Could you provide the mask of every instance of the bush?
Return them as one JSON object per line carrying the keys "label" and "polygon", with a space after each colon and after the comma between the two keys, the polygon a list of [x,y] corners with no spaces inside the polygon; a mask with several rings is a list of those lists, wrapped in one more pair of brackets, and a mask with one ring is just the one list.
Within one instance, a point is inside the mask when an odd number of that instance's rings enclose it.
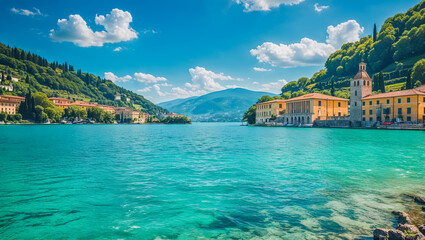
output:
{"label": "bush", "polygon": [[0,115],[0,121],[7,121],[7,113],[5,112],[1,112]]}

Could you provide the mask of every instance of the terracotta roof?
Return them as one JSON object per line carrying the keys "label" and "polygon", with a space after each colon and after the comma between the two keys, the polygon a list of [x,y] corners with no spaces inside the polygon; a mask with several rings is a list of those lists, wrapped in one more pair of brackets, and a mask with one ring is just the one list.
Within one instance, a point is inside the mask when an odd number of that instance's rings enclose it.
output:
{"label": "terracotta roof", "polygon": [[9,95],[0,95],[0,97],[5,97],[9,98],[20,99],[24,100],[26,98],[24,97]]}
{"label": "terracotta roof", "polygon": [[421,92],[425,92],[425,85],[422,85],[422,86],[415,88],[417,90]]}
{"label": "terracotta roof", "polygon": [[72,100],[64,98],[56,97],[51,97],[48,99],[53,100],[59,100],[72,101]]}
{"label": "terracotta roof", "polygon": [[311,93],[309,94],[308,94],[301,96],[289,99],[288,102],[301,100],[314,99],[332,100],[337,101],[349,101],[348,99],[340,98],[332,96],[322,94],[318,93]]}
{"label": "terracotta roof", "polygon": [[169,116],[174,116],[172,115],[177,116],[181,115],[179,114],[177,114],[172,112],[164,115]]}
{"label": "terracotta roof", "polygon": [[371,80],[370,76],[368,74],[366,71],[359,71],[355,76],[353,79],[354,80],[362,79],[367,80]]}
{"label": "terracotta roof", "polygon": [[425,93],[417,90],[418,89],[411,89],[407,90],[399,91],[385,93],[370,95],[363,98],[361,99],[364,100],[381,98],[388,98],[405,96],[420,95],[425,95]]}
{"label": "terracotta roof", "polygon": [[276,102],[283,102],[281,103],[286,102],[289,100],[281,99],[275,99],[277,100],[267,101],[269,102],[264,102],[256,104],[256,105],[267,104],[273,103]]}

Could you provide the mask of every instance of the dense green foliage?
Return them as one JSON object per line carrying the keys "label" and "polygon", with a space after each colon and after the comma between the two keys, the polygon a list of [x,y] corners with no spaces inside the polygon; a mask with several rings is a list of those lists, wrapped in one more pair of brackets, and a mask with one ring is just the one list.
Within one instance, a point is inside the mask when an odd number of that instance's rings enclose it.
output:
{"label": "dense green foliage", "polygon": [[244,113],[242,121],[245,122],[247,122],[249,124],[255,124],[256,120],[256,106],[254,106],[256,105],[252,106]]}
{"label": "dense green foliage", "polygon": [[425,59],[422,59],[415,64],[413,68],[412,73],[411,79],[412,83],[416,85],[417,82],[420,85],[425,84]]}
{"label": "dense green foliage", "polygon": [[161,120],[161,123],[168,124],[190,124],[192,123],[191,119],[190,119],[185,116],[178,116],[174,117],[167,117]]}
{"label": "dense green foliage", "polygon": [[[119,107],[126,107],[130,109],[143,111],[156,116],[160,116],[168,111],[155,105],[141,96],[118,86],[112,82],[93,75],[89,73],[84,73],[80,70],[75,71],[73,66],[67,63],[61,64],[55,62],[49,63],[46,59],[32,53],[16,48],[11,48],[0,43],[0,70],[8,75],[16,76],[21,81],[12,83],[15,89],[13,93],[7,93],[23,96],[30,91],[33,92],[44,92],[50,97],[54,96],[67,98],[75,100],[80,100],[94,102],[101,104]],[[118,93],[131,99],[129,102],[125,101],[114,101],[114,95]]]}
{"label": "dense green foliage", "polygon": [[[418,86],[420,81],[424,85],[424,81],[420,79],[420,75],[424,73],[423,68],[416,67],[423,70],[414,72],[412,69],[414,64],[425,57],[425,0],[413,7],[405,13],[401,13],[387,19],[378,33],[375,25],[372,36],[364,37],[357,42],[344,44],[341,49],[330,55],[325,64],[325,69],[314,74],[310,79],[306,78],[301,78],[297,81],[290,82],[282,88],[282,97],[286,98],[289,96],[294,97],[311,92],[317,92],[344,98],[349,98],[349,81],[358,72],[358,65],[362,60],[368,64],[368,69],[369,74],[375,81],[378,86],[374,86],[374,91],[379,92],[398,90],[411,87]],[[408,79],[411,70],[413,79]],[[404,85],[408,80],[412,82]]]}

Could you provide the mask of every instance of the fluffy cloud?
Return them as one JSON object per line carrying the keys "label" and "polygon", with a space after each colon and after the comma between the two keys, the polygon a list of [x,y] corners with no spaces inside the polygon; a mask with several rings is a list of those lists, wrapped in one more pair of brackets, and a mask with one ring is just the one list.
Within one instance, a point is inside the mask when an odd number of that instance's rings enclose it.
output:
{"label": "fluffy cloud", "polygon": [[105,72],[104,74],[104,78],[107,80],[109,80],[115,83],[116,82],[127,82],[133,79],[132,78],[130,75],[127,75],[123,77],[119,77],[114,74],[115,73],[109,72]]}
{"label": "fluffy cloud", "polygon": [[134,75],[136,80],[140,82],[148,84],[149,83],[155,83],[163,81],[167,81],[167,79],[163,77],[156,77],[150,74],[140,73],[135,73]]}
{"label": "fluffy cloud", "polygon": [[122,47],[118,47],[113,50],[114,52],[118,52],[122,50]]}
{"label": "fluffy cloud", "polygon": [[220,80],[224,81],[229,80],[238,80],[231,77],[232,76],[227,76],[222,73],[217,74],[211,71],[209,71],[202,67],[196,66],[198,67],[189,69],[189,71],[192,77],[192,83],[186,83],[185,86],[190,88],[193,89],[201,89],[210,92],[222,90],[226,89],[225,87],[219,84],[216,80]]}
{"label": "fluffy cloud", "polygon": [[158,96],[162,97],[168,95],[168,93],[166,93],[162,92],[159,84],[155,84],[154,86],[153,84],[153,87],[158,95]]}
{"label": "fluffy cloud", "polygon": [[319,3],[315,3],[314,8],[316,12],[322,12],[324,10],[329,8],[329,6],[319,6]]}
{"label": "fluffy cloud", "polygon": [[341,47],[344,43],[358,41],[364,30],[355,20],[350,20],[335,26],[329,26],[327,30],[328,35],[326,43],[320,43],[314,40],[307,38],[303,38],[300,42],[287,45],[283,44],[275,44],[270,42],[266,42],[256,48],[251,50],[250,53],[257,58],[259,62],[268,63],[272,65],[285,68],[303,66],[311,66],[323,64],[323,63],[329,55]]}
{"label": "fluffy cloud", "polygon": [[105,31],[94,31],[88,26],[86,22],[81,16],[77,14],[69,16],[69,19],[59,19],[57,23],[58,27],[56,30],[52,29],[50,33],[50,36],[53,41],[60,42],[71,42],[81,47],[102,46],[106,43],[114,43],[131,40],[137,38],[137,32],[129,26],[132,21],[132,15],[127,11],[123,11],[119,9],[113,9],[110,14],[106,14],[106,16],[100,15],[96,15],[95,20],[96,24],[104,27]]}
{"label": "fluffy cloud", "polygon": [[272,69],[268,69],[256,67],[253,68],[254,71],[263,72],[267,72],[272,71]]}
{"label": "fluffy cloud", "polygon": [[34,7],[33,10],[23,9],[12,8],[11,11],[17,14],[23,15],[26,16],[44,16],[39,9],[38,9]]}
{"label": "fluffy cloud", "polygon": [[190,90],[184,89],[180,87],[176,87],[171,89],[171,95],[172,95],[178,98],[186,98],[194,96],[200,96],[205,94],[208,93],[207,91],[203,90]]}
{"label": "fluffy cloud", "polygon": [[251,11],[270,11],[272,7],[273,8],[278,7],[281,5],[296,5],[304,1],[305,0],[234,0],[239,4],[243,4],[243,5],[245,9],[244,11],[250,12]]}
{"label": "fluffy cloud", "polygon": [[137,92],[142,92],[143,93],[150,92],[152,88],[153,87],[148,87],[141,89],[137,90]]}
{"label": "fluffy cloud", "polygon": [[288,83],[287,82],[287,81],[282,79],[275,82],[265,83],[267,84],[261,84],[261,88],[258,90],[263,91],[279,94],[281,92],[281,88]]}

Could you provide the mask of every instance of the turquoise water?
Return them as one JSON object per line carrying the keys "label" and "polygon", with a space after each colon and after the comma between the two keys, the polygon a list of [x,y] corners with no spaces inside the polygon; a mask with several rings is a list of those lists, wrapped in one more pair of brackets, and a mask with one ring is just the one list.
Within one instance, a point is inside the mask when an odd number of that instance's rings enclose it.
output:
{"label": "turquoise water", "polygon": [[233,123],[196,123],[192,125],[118,125],[0,126],[0,239],[274,239],[362,239],[370,236],[374,227],[393,226],[391,211],[402,210],[411,207],[399,196],[403,193],[425,194],[425,155],[424,132],[410,131],[274,128],[243,127]]}

